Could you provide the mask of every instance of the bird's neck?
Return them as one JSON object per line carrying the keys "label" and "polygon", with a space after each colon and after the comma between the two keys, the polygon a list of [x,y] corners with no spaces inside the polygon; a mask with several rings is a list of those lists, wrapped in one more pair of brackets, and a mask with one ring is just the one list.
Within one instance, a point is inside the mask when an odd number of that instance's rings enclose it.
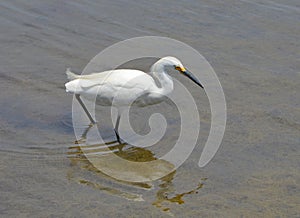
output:
{"label": "bird's neck", "polygon": [[161,87],[159,89],[158,87],[158,92],[163,95],[166,95],[172,92],[173,88],[173,81],[171,77],[165,72],[165,66],[159,63],[156,63],[152,68],[151,70],[153,75],[158,81],[159,82]]}

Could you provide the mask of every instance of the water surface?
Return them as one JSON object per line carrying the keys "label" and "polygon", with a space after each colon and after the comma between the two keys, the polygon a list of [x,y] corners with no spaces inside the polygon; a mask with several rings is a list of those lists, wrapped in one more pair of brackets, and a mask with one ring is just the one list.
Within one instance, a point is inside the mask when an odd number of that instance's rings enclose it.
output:
{"label": "water surface", "polygon": [[[299,157],[300,131],[299,89],[300,85],[299,43],[300,39],[300,3],[294,0],[242,1],[233,0],[221,1],[105,1],[99,2],[92,0],[83,2],[76,0],[71,2],[34,0],[26,1],[16,0],[12,1],[4,0],[0,3],[1,10],[0,19],[0,65],[1,102],[0,131],[0,217],[49,217],[117,217],[201,217],[205,216],[242,217],[299,217],[300,187]],[[225,92],[228,109],[227,127],[223,142],[216,156],[210,164],[201,169],[196,166],[209,131],[210,113],[208,101],[204,93],[197,92],[194,85],[180,77],[176,77],[190,88],[200,108],[201,128],[198,144],[189,159],[176,171],[160,180],[150,183],[123,183],[108,177],[96,169],[82,156],[73,132],[71,113],[72,96],[65,94],[64,84],[67,80],[64,71],[68,67],[80,72],[95,55],[108,46],[121,40],[142,35],[156,35],[174,38],[192,46],[205,56],[215,69]],[[147,150],[132,150],[129,156],[123,153],[123,157],[148,160],[165,154],[177,139],[179,119],[177,111],[168,103],[163,104],[135,114],[133,126],[144,126],[147,132],[146,118],[152,110],[163,110],[170,125],[162,144]],[[102,126],[108,139],[113,139],[112,126],[108,123]],[[96,116],[107,112],[100,108]]]}

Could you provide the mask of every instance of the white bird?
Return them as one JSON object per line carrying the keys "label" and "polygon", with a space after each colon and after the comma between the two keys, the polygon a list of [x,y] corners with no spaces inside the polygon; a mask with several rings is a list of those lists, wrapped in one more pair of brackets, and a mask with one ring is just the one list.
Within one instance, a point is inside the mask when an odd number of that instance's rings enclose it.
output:
{"label": "white bird", "polygon": [[[204,88],[199,81],[194,75],[184,68],[183,64],[175,57],[169,56],[162,58],[152,65],[150,72],[153,77],[143,71],[131,69],[119,69],[90,74],[88,75],[78,75],[71,72],[69,67],[66,72],[67,76],[70,81],[65,84],[67,93],[68,92],[75,94],[76,98],[84,110],[92,125],[96,123],[82,101],[80,96],[88,100],[92,100],[96,98],[96,104],[104,106],[115,106],[118,110],[118,115],[114,130],[118,141],[121,144],[118,132],[119,124],[123,106],[136,105],[134,106],[143,107],[149,105],[157,104],[165,100],[166,96],[173,91],[173,82],[171,77],[166,72],[166,67],[172,67],[189,78],[202,88]],[[157,86],[154,79],[155,79],[159,82],[160,87]]]}

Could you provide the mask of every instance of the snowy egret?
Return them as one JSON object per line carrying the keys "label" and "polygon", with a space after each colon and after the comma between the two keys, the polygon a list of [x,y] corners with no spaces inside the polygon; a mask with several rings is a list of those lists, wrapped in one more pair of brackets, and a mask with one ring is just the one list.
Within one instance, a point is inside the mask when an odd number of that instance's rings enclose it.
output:
{"label": "snowy egret", "polygon": [[[199,81],[192,73],[185,69],[182,63],[175,57],[169,56],[162,58],[152,65],[150,72],[153,77],[143,71],[131,69],[119,69],[90,74],[88,75],[78,75],[71,72],[69,67],[66,72],[67,76],[70,81],[65,84],[67,92],[73,93],[85,112],[91,122],[92,125],[96,123],[81,99],[80,96],[88,100],[94,100],[96,95],[96,104],[104,106],[113,106],[118,109],[118,113],[116,123],[114,129],[118,141],[120,144],[120,139],[118,131],[120,119],[124,106],[134,105],[139,107],[143,107],[149,105],[157,104],[165,100],[165,98],[173,89],[173,82],[171,77],[166,72],[166,67],[172,67],[190,79],[203,89],[202,85]],[[154,79],[158,80],[160,87],[157,86]]]}

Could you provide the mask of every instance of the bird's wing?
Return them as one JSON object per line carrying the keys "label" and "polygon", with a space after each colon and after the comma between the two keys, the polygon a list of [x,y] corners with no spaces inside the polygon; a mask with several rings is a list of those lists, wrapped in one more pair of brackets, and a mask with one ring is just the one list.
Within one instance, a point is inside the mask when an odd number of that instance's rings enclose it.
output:
{"label": "bird's wing", "polygon": [[155,83],[152,77],[142,71],[136,70],[121,69],[119,70],[105,71],[100,73],[96,73],[87,75],[80,75],[77,79],[73,80],[66,84],[66,91],[82,94],[94,93],[96,89],[97,90],[98,95],[106,98],[110,98],[116,95],[120,95],[121,94],[126,98],[130,96],[138,96],[146,93],[152,90]]}
{"label": "bird's wing", "polygon": [[143,88],[147,85],[148,80],[153,80],[153,78],[147,74],[141,71],[137,70],[121,69],[116,69],[118,70],[106,71],[100,73],[96,73],[88,75],[82,75],[80,78],[80,83],[82,83],[81,87],[85,89],[90,88],[96,86],[101,86],[106,85],[111,86],[118,89],[121,87],[122,88],[128,88],[135,87],[135,88],[139,87]]}
{"label": "bird's wing", "polygon": [[103,85],[106,81],[106,80],[113,71],[103,71],[105,72],[98,73],[94,73],[87,75],[82,75],[78,78],[80,81],[79,83],[81,88],[83,89],[87,89],[91,88],[95,86],[99,86]]}
{"label": "bird's wing", "polygon": [[129,90],[127,91],[131,90],[130,92],[134,92],[133,90],[135,90],[140,93],[143,92],[147,92],[147,91],[150,87],[154,86],[155,82],[151,76],[141,71],[137,70],[130,70],[126,71],[121,70],[123,71],[117,72],[108,77],[106,81],[105,81],[107,85],[111,86],[118,90],[124,90],[122,91]]}

